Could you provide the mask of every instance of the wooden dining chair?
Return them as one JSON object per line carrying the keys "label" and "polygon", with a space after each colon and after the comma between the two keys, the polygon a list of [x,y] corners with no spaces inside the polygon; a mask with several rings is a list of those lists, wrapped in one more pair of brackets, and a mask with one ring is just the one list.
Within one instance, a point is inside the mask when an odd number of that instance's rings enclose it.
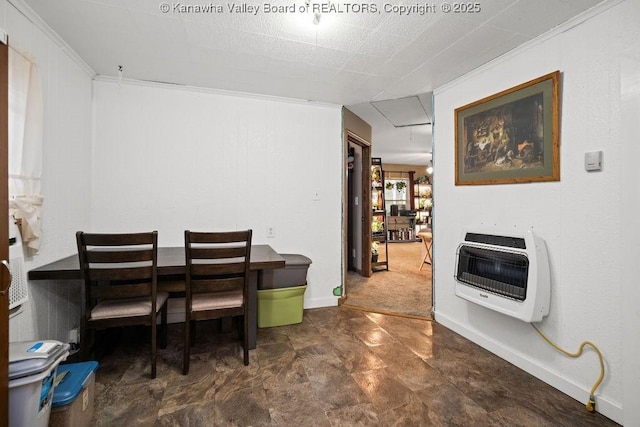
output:
{"label": "wooden dining chair", "polygon": [[216,319],[232,316],[243,316],[243,332],[244,365],[249,365],[248,322],[248,297],[249,275],[252,230],[225,232],[193,232],[186,229],[185,234],[186,277],[185,314],[183,374],[188,374],[190,363],[190,348],[195,339],[195,325],[197,320]]}
{"label": "wooden dining chair", "polygon": [[158,235],[156,231],[143,233],[123,234],[109,234],[87,233],[80,231],[76,234],[81,273],[84,281],[83,311],[81,325],[81,359],[87,360],[95,339],[90,332],[100,329],[138,325],[151,326],[151,378],[156,378],[157,340],[157,317],[159,312],[161,319],[161,331],[160,346],[165,349],[167,342],[167,307],[168,293],[157,291],[157,249]]}

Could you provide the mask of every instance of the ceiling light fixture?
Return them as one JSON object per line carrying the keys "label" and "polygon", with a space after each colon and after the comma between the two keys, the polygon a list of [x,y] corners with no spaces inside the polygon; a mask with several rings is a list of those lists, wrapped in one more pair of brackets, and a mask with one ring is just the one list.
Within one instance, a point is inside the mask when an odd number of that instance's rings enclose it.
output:
{"label": "ceiling light fixture", "polygon": [[[313,24],[317,26],[320,25],[321,19],[323,23],[323,27],[327,24],[326,20],[333,21],[332,17],[335,6],[331,0],[305,0],[305,6],[300,8],[300,10],[303,14],[305,16],[311,15]],[[323,15],[321,14],[325,11],[325,17],[323,21],[322,19]]]}
{"label": "ceiling light fixture", "polygon": [[431,163],[429,163],[426,169],[427,174],[431,175],[433,172],[433,168]]}

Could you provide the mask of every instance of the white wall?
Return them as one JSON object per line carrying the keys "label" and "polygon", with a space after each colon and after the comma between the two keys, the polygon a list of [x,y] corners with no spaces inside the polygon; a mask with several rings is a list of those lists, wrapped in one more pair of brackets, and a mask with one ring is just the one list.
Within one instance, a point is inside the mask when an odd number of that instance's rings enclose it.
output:
{"label": "white wall", "polygon": [[[158,230],[160,246],[183,246],[185,229],[216,230],[253,228],[255,243],[269,244],[279,253],[299,253],[311,258],[304,308],[337,305],[337,299],[331,291],[341,283],[342,122],[340,107],[157,85],[102,80],[94,82],[94,120],[91,218],[93,231],[111,231]],[[267,238],[267,227],[273,227],[275,237]],[[319,193],[319,200],[314,200],[314,193]]]}
{"label": "white wall", "polygon": [[[640,228],[638,224],[637,214],[640,210],[640,180],[636,178],[637,160],[640,156],[640,144],[636,143],[638,137],[637,128],[640,115],[640,50],[637,43],[629,45],[629,49],[622,52],[620,63],[621,79],[620,83],[621,103],[620,120],[622,125],[620,139],[628,153],[623,159],[621,167],[625,172],[626,181],[622,187],[621,216],[625,239],[630,242],[640,242]],[[621,261],[623,291],[623,368],[624,372],[623,391],[624,425],[629,426],[640,425],[640,412],[637,408],[637,388],[640,383],[640,336],[637,329],[640,324],[640,310],[637,305],[640,300],[640,286],[638,286],[637,270],[633,267],[638,263],[638,250],[627,250]],[[640,34],[640,25],[636,31]]]}
{"label": "white wall", "polygon": [[[43,237],[39,254],[26,259],[25,270],[34,268],[75,252],[75,230],[88,224],[90,211],[90,173],[92,72],[54,34],[44,32],[41,25],[34,24],[39,18],[22,6],[20,10],[6,0],[0,0],[0,26],[8,32],[10,45],[35,60],[43,83],[44,113],[44,142],[42,182],[41,186],[44,199],[42,218]],[[70,329],[77,326],[79,315],[79,283],[32,281],[29,285],[29,301],[23,305],[22,311],[10,319],[10,340],[57,339],[68,342]]]}
{"label": "white wall", "polygon": [[[533,230],[547,242],[552,276],[551,313],[539,326],[551,338],[572,352],[585,339],[597,344],[605,357],[606,378],[596,393],[597,411],[622,423],[624,370],[623,351],[623,289],[637,288],[622,260],[636,260],[636,241],[628,239],[629,231],[637,228],[630,215],[623,216],[623,206],[634,205],[623,198],[630,195],[625,189],[629,182],[637,183],[636,157],[630,158],[629,146],[638,141],[621,139],[621,60],[628,57],[640,58],[639,16],[640,2],[626,1],[607,10],[593,11],[587,21],[563,32],[548,35],[450,84],[435,91],[435,173],[434,178],[436,219],[434,241],[435,273],[435,314],[438,321],[526,370],[582,402],[588,401],[589,391],[599,374],[599,364],[593,350],[578,359],[566,358],[542,341],[531,326],[455,297],[453,276],[456,249],[463,226],[484,224]],[[457,187],[454,183],[454,112],[456,108],[555,70],[561,70],[561,182]],[[588,173],[584,170],[584,152],[603,149],[605,166],[602,172]],[[628,397],[625,418],[631,420],[634,403]],[[637,333],[638,317],[636,313],[629,331]],[[637,359],[638,339],[630,351]]]}

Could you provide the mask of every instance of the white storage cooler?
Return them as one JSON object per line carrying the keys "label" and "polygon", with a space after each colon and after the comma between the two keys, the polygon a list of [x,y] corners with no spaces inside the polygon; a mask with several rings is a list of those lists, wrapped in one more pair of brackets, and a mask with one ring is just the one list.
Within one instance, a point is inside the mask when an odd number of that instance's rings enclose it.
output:
{"label": "white storage cooler", "polygon": [[53,340],[18,342],[9,343],[9,426],[14,427],[44,427],[48,426],[49,419],[53,397],[54,383],[58,366],[69,355],[69,345]]}

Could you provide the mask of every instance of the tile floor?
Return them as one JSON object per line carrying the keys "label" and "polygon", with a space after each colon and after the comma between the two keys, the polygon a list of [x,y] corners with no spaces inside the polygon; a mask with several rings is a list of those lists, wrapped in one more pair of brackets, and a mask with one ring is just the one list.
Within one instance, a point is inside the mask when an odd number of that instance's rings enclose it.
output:
{"label": "tile floor", "polygon": [[192,351],[191,371],[187,377],[181,374],[182,324],[170,325],[168,348],[159,350],[158,375],[153,381],[149,377],[147,334],[124,333],[111,353],[102,357],[96,376],[94,425],[101,426],[355,426],[610,426],[618,425],[598,414],[587,413],[583,403],[574,400],[435,322],[377,314],[343,307],[306,310],[302,324],[259,330],[257,349],[250,352],[250,366],[242,365],[242,348],[234,333],[219,333],[215,322],[204,323],[198,330],[197,342]]}

